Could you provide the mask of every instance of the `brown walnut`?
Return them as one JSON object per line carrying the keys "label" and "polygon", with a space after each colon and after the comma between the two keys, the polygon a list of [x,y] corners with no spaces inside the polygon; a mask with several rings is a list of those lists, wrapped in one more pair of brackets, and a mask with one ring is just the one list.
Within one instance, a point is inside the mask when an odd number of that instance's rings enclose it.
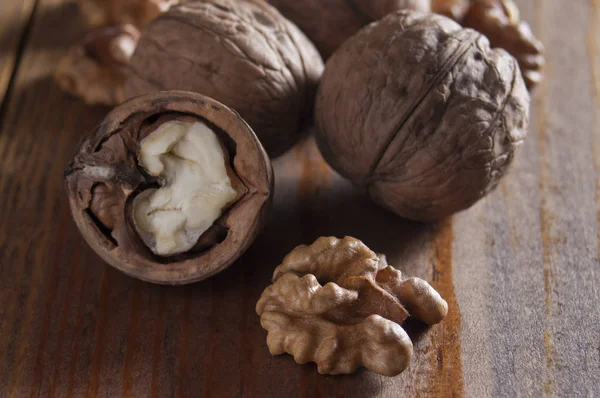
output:
{"label": "brown walnut", "polygon": [[432,12],[440,14],[451,18],[457,21],[461,21],[464,16],[468,10],[471,4],[471,0],[431,0],[431,8]]}
{"label": "brown walnut", "polygon": [[501,48],[507,51],[517,59],[523,76],[528,87],[531,88],[541,82],[543,76],[542,72],[545,64],[544,51],[544,46],[533,34],[528,24],[520,20],[520,15],[517,5],[511,0],[475,0],[462,21],[464,26],[475,29],[487,36],[492,47]]}
{"label": "brown walnut", "polygon": [[267,0],[272,4],[287,18],[296,24],[315,44],[324,59],[328,58],[343,42],[356,33],[364,26],[383,17],[393,11],[408,8],[426,12],[430,10],[430,0],[288,0]]}
{"label": "brown walnut", "polygon": [[412,357],[413,345],[408,335],[401,326],[410,314],[430,325],[438,323],[447,315],[448,305],[427,282],[418,278],[406,278],[397,270],[387,264],[384,256],[379,257],[360,241],[350,237],[339,239],[332,237],[321,237],[310,246],[299,246],[286,256],[281,265],[276,268],[273,277],[273,284],[266,288],[256,306],[256,312],[261,318],[261,324],[268,332],[267,342],[270,352],[274,355],[288,353],[293,355],[297,363],[316,362],[320,374],[341,374],[352,373],[361,365],[381,375],[394,376],[406,369]]}
{"label": "brown walnut", "polygon": [[140,28],[174,5],[178,4],[182,0],[79,0],[79,5],[82,13],[90,25],[95,26],[122,24],[131,24]]}
{"label": "brown walnut", "polygon": [[212,97],[237,111],[253,128],[269,155],[276,156],[288,149],[300,138],[304,122],[310,118],[317,84],[323,69],[322,60],[314,47],[300,30],[282,16],[276,9],[261,1],[235,0],[208,0],[199,2],[190,2],[172,8],[149,24],[142,35],[130,64],[131,75],[126,84],[127,97],[154,91],[168,89],[182,89],[196,92]]}
{"label": "brown walnut", "polygon": [[146,281],[165,284],[183,284],[202,280],[228,267],[249,247],[264,223],[270,206],[273,180],[271,164],[262,146],[248,125],[234,112],[220,103],[195,93],[173,91],[149,94],[126,102],[113,110],[79,148],[65,173],[65,180],[73,218],[86,241],[106,262],[132,276]]}
{"label": "brown walnut", "polygon": [[118,25],[98,28],[91,30],[80,43],[71,48],[67,54],[61,59],[55,72],[54,78],[61,89],[73,95],[82,98],[88,105],[110,105],[120,102],[124,96],[123,89],[126,78],[125,67],[132,55],[139,39],[139,31],[132,25]]}
{"label": "brown walnut", "polygon": [[394,13],[364,29],[344,44],[328,62],[317,96],[316,109],[317,141],[325,159],[341,174],[366,191],[376,202],[404,217],[416,220],[436,220],[469,207],[495,187],[513,159],[515,150],[525,137],[528,122],[529,96],[515,60],[503,50],[492,50],[484,36],[470,29],[463,29],[453,21],[440,15],[405,10]]}

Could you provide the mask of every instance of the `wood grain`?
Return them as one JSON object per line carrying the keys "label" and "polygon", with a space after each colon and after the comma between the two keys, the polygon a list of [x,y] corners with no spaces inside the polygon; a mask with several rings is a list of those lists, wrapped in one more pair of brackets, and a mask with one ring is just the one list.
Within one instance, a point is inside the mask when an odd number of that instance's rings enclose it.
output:
{"label": "wood grain", "polygon": [[[87,396],[269,397],[522,396],[600,396],[600,389],[600,121],[600,0],[574,0],[566,11],[562,0],[519,1],[523,16],[547,45],[548,60],[547,79],[534,94],[530,135],[513,168],[498,190],[469,210],[436,224],[421,224],[403,220],[375,206],[327,167],[310,137],[275,162],[276,192],[272,220],[253,246],[235,265],[210,280],[186,287],[160,287],[136,281],[105,265],[85,244],[70,218],[61,175],[79,139],[100,120],[107,110],[89,107],[60,92],[50,77],[58,58],[83,32],[73,0],[39,0],[34,8],[32,2],[3,1],[0,19],[0,49],[9,56],[0,60],[0,99],[10,85],[11,89],[0,115],[0,381],[0,396],[82,397]],[[414,359],[408,370],[396,378],[381,377],[363,370],[345,377],[320,376],[313,364],[297,365],[290,356],[270,357],[254,305],[283,256],[299,243],[310,243],[320,235],[357,236],[404,272],[430,280],[450,303],[450,314],[446,322],[428,329],[416,321],[405,325],[415,343]],[[28,28],[23,31],[28,15],[34,15]]]}
{"label": "wood grain", "polygon": [[36,3],[36,0],[4,0],[0,5],[0,116],[4,107],[5,98],[8,94],[10,84],[13,78],[28,38],[28,33],[31,26]]}

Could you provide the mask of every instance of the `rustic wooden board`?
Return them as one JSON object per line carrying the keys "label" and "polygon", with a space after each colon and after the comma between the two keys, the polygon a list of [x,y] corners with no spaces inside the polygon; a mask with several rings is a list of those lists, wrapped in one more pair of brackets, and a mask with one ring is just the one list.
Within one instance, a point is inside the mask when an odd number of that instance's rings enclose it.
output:
{"label": "rustic wooden board", "polygon": [[6,96],[15,71],[20,59],[22,52],[23,46],[27,38],[27,34],[32,21],[33,12],[35,7],[35,0],[3,0],[0,4],[0,110],[3,109],[4,100]]}
{"label": "rustic wooden board", "polygon": [[[419,224],[400,219],[371,204],[325,165],[310,137],[276,162],[276,197],[271,222],[252,248],[231,268],[208,281],[185,287],[159,287],[133,280],[103,264],[85,244],[70,219],[62,184],[62,171],[81,136],[100,120],[106,110],[88,107],[60,92],[49,76],[64,49],[83,33],[72,0],[38,0],[29,34],[25,36],[22,55],[0,126],[0,396],[213,396],[217,397],[376,396],[591,396],[600,395],[600,230],[600,0],[573,0],[566,10],[564,0],[519,1],[523,14],[548,47],[548,79],[534,94],[531,134],[509,176],[493,194],[469,210],[437,224]],[[363,370],[351,376],[325,377],[317,374],[315,365],[296,365],[290,356],[270,357],[254,306],[275,267],[296,244],[309,243],[320,235],[355,235],[377,251],[387,253],[389,261],[404,271],[430,280],[451,304],[448,320],[428,330],[414,321],[406,326],[415,341],[415,356],[409,369],[397,378],[384,378]],[[12,42],[2,23],[0,43]],[[15,46],[1,45],[2,50],[15,55]],[[2,21],[14,19],[3,12]]]}

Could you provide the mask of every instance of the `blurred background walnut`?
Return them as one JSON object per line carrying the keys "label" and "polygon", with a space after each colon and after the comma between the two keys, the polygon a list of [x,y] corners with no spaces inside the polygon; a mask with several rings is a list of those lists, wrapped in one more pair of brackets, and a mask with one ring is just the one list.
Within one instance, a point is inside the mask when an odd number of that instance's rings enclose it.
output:
{"label": "blurred background walnut", "polygon": [[62,90],[82,99],[89,105],[112,105],[123,101],[123,87],[126,79],[124,67],[129,61],[136,47],[139,37],[139,31],[132,25],[113,26],[96,28],[88,33],[81,42],[71,48],[58,64],[55,74],[55,80]]}
{"label": "blurred background walnut", "polygon": [[140,28],[167,10],[172,6],[181,2],[180,0],[79,0],[81,10],[90,25],[97,26],[119,24],[131,24]]}
{"label": "blurred background walnut", "polygon": [[530,90],[542,80],[542,72],[545,62],[543,45],[533,34],[528,24],[521,20],[517,5],[511,0],[475,0],[461,23],[466,27],[472,28],[484,34],[489,40],[492,47],[501,48],[507,51],[517,59],[524,79]]}
{"label": "blurred background walnut", "polygon": [[340,45],[366,25],[382,18],[390,12],[401,9],[412,9],[425,12],[430,10],[430,0],[286,0],[266,0],[274,6],[287,18],[296,24],[308,37],[315,45],[324,59],[328,58]]}
{"label": "blurred background walnut", "polygon": [[394,376],[402,372],[410,364],[413,348],[411,340],[401,325],[409,315],[413,315],[430,325],[440,322],[447,315],[448,305],[427,282],[418,278],[406,278],[396,269],[388,265],[384,257],[379,257],[359,240],[349,237],[342,239],[331,237],[321,237],[310,246],[301,245],[295,248],[276,269],[273,276],[273,284],[266,288],[256,306],[257,314],[261,316],[261,325],[268,331],[267,344],[272,355],[291,353],[297,363],[316,362],[320,374],[345,374],[354,372],[358,367],[363,366],[374,372],[388,376]]}
{"label": "blurred background walnut", "polygon": [[432,0],[431,5],[432,12],[447,16],[457,21],[461,20],[468,10],[471,4],[471,0]]}

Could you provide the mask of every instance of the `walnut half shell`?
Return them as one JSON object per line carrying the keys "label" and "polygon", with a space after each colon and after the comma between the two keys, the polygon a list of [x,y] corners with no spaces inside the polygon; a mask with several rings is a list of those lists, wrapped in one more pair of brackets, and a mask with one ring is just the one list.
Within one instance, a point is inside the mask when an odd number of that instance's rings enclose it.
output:
{"label": "walnut half shell", "polygon": [[73,218],[86,241],[105,261],[129,275],[150,282],[166,284],[183,284],[202,280],[228,267],[249,247],[265,222],[270,207],[273,179],[270,161],[252,130],[236,113],[218,102],[194,93],[173,91],[155,93],[133,99],[115,108],[80,146],[65,173],[65,181]]}
{"label": "walnut half shell", "polygon": [[379,257],[359,240],[349,237],[342,239],[331,237],[321,237],[310,246],[299,246],[286,256],[282,264],[276,268],[273,277],[273,284],[266,288],[256,306],[256,312],[261,318],[261,325],[268,331],[267,344],[272,355],[291,353],[297,363],[316,362],[320,374],[343,374],[352,373],[361,365],[381,375],[394,376],[402,372],[410,364],[413,348],[410,338],[401,326],[410,314],[431,325],[439,322],[447,315],[448,305],[427,282],[418,278],[406,278],[396,269],[386,264],[385,257]]}

